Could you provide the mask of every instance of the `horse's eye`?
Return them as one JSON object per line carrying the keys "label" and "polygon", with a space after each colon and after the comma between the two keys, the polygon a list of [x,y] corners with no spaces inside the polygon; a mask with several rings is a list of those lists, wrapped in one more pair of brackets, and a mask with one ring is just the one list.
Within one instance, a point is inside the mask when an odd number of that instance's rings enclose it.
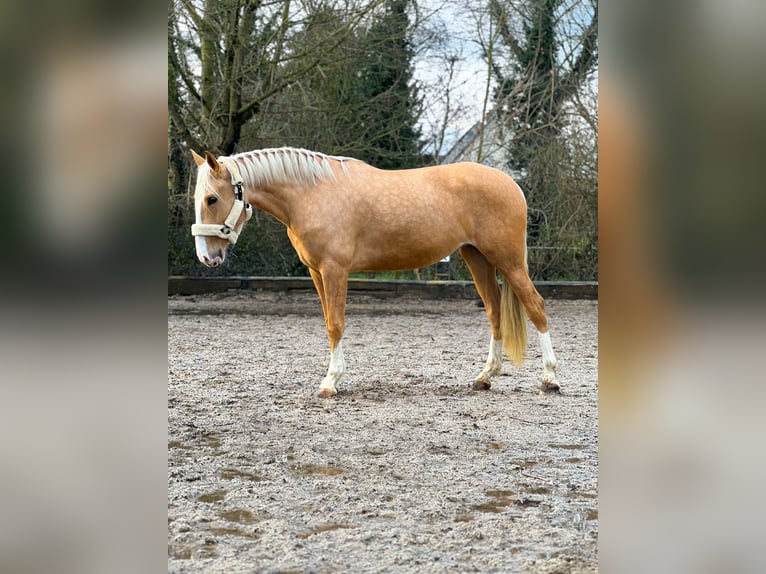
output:
{"label": "horse's eye", "polygon": [[217,202],[218,198],[215,196],[209,196],[206,201],[208,206],[211,206]]}

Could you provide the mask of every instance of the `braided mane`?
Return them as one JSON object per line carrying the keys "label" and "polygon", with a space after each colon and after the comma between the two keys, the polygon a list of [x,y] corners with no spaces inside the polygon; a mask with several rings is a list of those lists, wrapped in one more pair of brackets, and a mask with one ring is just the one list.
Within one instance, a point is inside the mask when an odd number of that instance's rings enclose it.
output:
{"label": "braided mane", "polygon": [[353,158],[326,155],[322,153],[298,148],[282,147],[265,149],[243,152],[229,157],[236,162],[246,183],[256,186],[272,184],[287,184],[292,183],[312,185],[323,180],[334,180],[335,176],[330,164],[330,160],[339,161],[345,175],[349,176],[345,162]]}

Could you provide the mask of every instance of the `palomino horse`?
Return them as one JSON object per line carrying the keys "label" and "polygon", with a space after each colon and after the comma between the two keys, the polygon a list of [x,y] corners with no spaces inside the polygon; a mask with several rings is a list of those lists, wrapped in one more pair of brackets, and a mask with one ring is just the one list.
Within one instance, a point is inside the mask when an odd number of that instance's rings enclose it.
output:
{"label": "palomino horse", "polygon": [[[471,272],[491,325],[491,339],[487,363],[472,385],[477,389],[489,389],[491,377],[501,373],[503,349],[516,365],[520,365],[527,346],[525,311],[538,331],[543,355],[543,392],[558,391],[555,356],[551,344],[543,300],[528,276],[526,240],[527,206],[522,192],[515,182],[501,171],[472,162],[397,171],[381,171],[359,160],[292,148],[259,150],[216,158],[207,151],[205,159],[191,151],[198,168],[195,196],[196,222],[192,227],[198,259],[211,268],[223,263],[228,245],[233,245],[252,211],[251,204],[267,212],[286,225],[288,235],[302,262],[308,267],[322,305],[332,354],[328,371],[319,387],[319,397],[332,397],[345,370],[342,342],[349,272],[411,269],[425,267],[459,249]],[[501,290],[495,273],[499,270],[505,279]]]}

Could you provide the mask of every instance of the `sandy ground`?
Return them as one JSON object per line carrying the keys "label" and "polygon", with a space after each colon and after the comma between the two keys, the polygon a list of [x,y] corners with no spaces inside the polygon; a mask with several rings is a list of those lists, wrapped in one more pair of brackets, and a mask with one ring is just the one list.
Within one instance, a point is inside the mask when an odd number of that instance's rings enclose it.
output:
{"label": "sandy ground", "polygon": [[596,571],[598,527],[597,303],[592,301],[547,301],[552,338],[559,362],[560,395],[538,395],[542,369],[538,340],[531,329],[529,356],[521,370],[508,363],[489,391],[472,391],[470,384],[483,366],[490,336],[485,316],[474,300],[377,299],[350,294],[344,343],[347,371],[335,399],[314,398],[330,354],[317,296],[305,293],[289,295],[262,292],[170,298],[168,322],[168,572],[257,572],[528,572],[555,573]]}

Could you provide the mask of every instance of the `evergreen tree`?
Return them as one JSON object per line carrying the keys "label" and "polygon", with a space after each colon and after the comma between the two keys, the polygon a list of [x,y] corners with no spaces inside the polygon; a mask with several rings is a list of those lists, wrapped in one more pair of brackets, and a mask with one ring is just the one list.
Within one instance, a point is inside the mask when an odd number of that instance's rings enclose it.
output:
{"label": "evergreen tree", "polygon": [[422,165],[421,152],[422,145],[420,132],[416,125],[419,113],[420,99],[413,83],[412,61],[414,54],[409,38],[410,31],[407,10],[411,0],[387,0],[383,14],[377,17],[363,38],[361,44],[363,53],[359,67],[359,99],[365,103],[357,121],[367,144],[360,158],[379,168],[390,169],[414,167]]}
{"label": "evergreen tree", "polygon": [[[274,134],[289,122],[289,139],[297,145],[335,154],[349,155],[384,169],[406,168],[422,165],[420,133],[417,127],[420,100],[412,78],[413,51],[409,41],[410,27],[406,11],[409,0],[385,0],[380,10],[373,13],[367,25],[347,37],[339,48],[342,57],[324,62],[279,98],[279,103],[270,110]],[[344,12],[329,8],[310,13],[302,31],[290,40],[289,51],[295,51],[299,45],[315,43],[331,30],[347,25]]]}

